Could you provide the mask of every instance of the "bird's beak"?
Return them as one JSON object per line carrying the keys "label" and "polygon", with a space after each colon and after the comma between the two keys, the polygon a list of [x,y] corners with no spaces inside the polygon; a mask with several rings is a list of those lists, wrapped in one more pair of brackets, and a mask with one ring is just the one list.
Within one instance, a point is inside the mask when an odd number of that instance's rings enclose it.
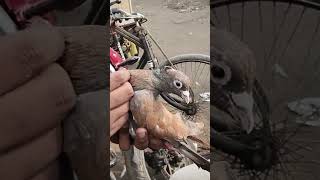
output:
{"label": "bird's beak", "polygon": [[255,124],[253,109],[254,101],[252,94],[246,93],[242,93],[240,94],[232,94],[231,96],[234,103],[229,109],[229,114],[234,118],[239,120],[242,128],[243,129],[249,134],[254,128]]}
{"label": "bird's beak", "polygon": [[188,105],[191,101],[191,98],[190,93],[187,89],[187,91],[182,91],[182,97],[185,101]]}

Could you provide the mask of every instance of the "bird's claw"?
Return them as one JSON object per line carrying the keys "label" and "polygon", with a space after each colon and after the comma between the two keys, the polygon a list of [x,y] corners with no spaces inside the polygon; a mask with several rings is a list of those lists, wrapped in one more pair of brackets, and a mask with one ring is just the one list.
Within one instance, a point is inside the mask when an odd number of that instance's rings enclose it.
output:
{"label": "bird's claw", "polygon": [[129,112],[129,116],[128,120],[129,124],[129,133],[132,139],[134,140],[136,136],[136,133],[137,125],[133,118],[133,116],[131,112]]}

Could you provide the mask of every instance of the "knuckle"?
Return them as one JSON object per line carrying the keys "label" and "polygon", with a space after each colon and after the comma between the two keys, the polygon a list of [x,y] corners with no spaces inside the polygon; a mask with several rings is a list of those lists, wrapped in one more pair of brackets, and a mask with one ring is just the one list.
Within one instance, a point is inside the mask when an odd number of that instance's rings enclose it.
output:
{"label": "knuckle", "polygon": [[129,82],[125,82],[127,83],[124,83],[125,88],[128,96],[130,97],[134,95],[134,91],[133,88]]}
{"label": "knuckle", "polygon": [[121,117],[122,118],[128,119],[129,104],[127,101],[126,103],[119,107],[119,111],[118,109],[119,114]]}
{"label": "knuckle", "polygon": [[123,113],[125,114],[121,117],[123,120],[122,126],[125,126],[127,124],[128,116],[128,110],[127,110]]}
{"label": "knuckle", "polygon": [[33,44],[28,42],[28,41],[23,43],[22,43],[19,49],[20,54],[19,52],[18,59],[19,63],[23,66],[23,69],[25,69],[27,74],[26,75],[26,76],[30,76],[38,72],[33,72],[37,69],[35,67],[42,61],[44,57],[43,58],[42,54],[39,49],[38,49],[32,45]]}
{"label": "knuckle", "polygon": [[[129,102],[126,102],[125,104],[125,108],[124,109],[126,113],[129,111]],[[128,114],[126,114],[126,118],[128,119]]]}
{"label": "knuckle", "polygon": [[128,81],[130,76],[128,72],[126,71],[118,71],[112,74],[114,74],[114,76],[113,76],[115,81],[119,83],[122,83]]}

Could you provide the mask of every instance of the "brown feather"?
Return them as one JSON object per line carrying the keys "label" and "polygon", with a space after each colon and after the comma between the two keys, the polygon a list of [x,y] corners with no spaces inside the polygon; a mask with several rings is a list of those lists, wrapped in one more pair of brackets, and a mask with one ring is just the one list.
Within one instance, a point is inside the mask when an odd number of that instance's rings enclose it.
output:
{"label": "brown feather", "polygon": [[154,88],[153,76],[152,71],[148,70],[129,70],[131,76],[130,77],[130,83],[135,91],[139,90],[148,89],[153,91],[155,87]]}
{"label": "brown feather", "polygon": [[183,121],[179,114],[173,114],[167,110],[160,100],[153,97],[153,93],[148,90],[139,90],[141,91],[136,91],[134,96],[130,102],[130,109],[139,127],[144,127],[149,131],[152,136],[163,139],[181,139],[186,138],[189,132],[188,128]]}

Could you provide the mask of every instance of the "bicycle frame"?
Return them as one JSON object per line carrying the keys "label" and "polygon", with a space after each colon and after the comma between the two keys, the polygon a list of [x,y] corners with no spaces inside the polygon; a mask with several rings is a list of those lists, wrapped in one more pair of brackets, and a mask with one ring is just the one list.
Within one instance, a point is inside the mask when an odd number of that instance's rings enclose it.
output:
{"label": "bicycle frame", "polygon": [[[114,21],[111,25],[110,29],[113,37],[116,42],[115,42],[117,45],[122,58],[124,58],[124,56],[121,51],[121,47],[119,41],[119,37],[122,37],[127,40],[130,41],[140,48],[143,49],[143,53],[137,67],[137,69],[143,69],[148,63],[149,69],[159,68],[157,60],[153,55],[150,45],[148,41],[148,33],[141,25],[141,21],[146,19],[142,17],[131,15],[128,13],[122,10],[116,9],[118,8],[114,8],[109,11],[112,13],[121,13],[128,17],[118,18],[114,19]],[[131,19],[135,19],[135,23],[129,24],[131,25],[119,26],[115,23],[124,19],[125,20]],[[138,37],[132,33],[127,30],[128,29],[134,29],[135,33],[137,33]]]}

